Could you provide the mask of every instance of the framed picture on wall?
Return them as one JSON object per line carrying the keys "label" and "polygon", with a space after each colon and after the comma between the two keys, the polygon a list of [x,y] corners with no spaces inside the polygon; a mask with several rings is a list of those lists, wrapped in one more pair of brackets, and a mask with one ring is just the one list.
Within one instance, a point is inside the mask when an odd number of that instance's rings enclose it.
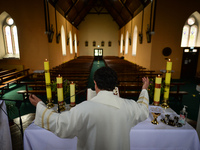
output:
{"label": "framed picture on wall", "polygon": [[109,48],[110,46],[111,48],[112,43],[110,40],[108,43]]}
{"label": "framed picture on wall", "polygon": [[87,48],[88,45],[88,41],[85,41],[85,45]]}

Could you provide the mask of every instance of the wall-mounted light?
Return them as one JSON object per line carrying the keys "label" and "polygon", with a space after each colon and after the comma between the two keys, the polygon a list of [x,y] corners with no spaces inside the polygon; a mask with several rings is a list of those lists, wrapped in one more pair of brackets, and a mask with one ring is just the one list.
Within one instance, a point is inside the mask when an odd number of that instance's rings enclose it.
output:
{"label": "wall-mounted light", "polygon": [[59,32],[56,36],[56,43],[59,43],[61,35]]}
{"label": "wall-mounted light", "polygon": [[139,43],[142,44],[143,38],[143,34],[141,33],[139,33]]}

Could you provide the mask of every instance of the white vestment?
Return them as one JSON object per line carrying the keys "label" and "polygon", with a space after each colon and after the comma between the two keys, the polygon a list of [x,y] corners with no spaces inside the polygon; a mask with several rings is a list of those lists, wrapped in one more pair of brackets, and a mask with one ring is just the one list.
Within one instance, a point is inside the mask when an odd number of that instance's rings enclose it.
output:
{"label": "white vestment", "polygon": [[140,94],[138,101],[130,100],[121,98],[113,94],[113,92],[107,91],[101,91],[94,97],[91,100],[82,102],[69,110],[71,111],[65,111],[61,113],[56,113],[51,109],[47,109],[46,105],[42,102],[38,102],[36,112],[35,124],[48,130],[49,130],[58,136],[62,138],[72,138],[76,136],[78,138],[77,147],[78,150],[130,150],[130,139],[129,132],[130,134],[130,129],[138,123],[148,118],[149,112],[148,106],[149,104],[149,99],[147,90],[143,89]]}

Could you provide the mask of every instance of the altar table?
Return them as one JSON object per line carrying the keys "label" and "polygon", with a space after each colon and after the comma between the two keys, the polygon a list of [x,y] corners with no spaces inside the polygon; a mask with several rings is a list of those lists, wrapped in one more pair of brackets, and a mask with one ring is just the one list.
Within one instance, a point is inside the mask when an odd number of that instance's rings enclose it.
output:
{"label": "altar table", "polygon": [[[158,118],[159,124],[157,125],[152,124],[150,121],[154,119],[150,113],[149,118],[133,127],[130,132],[130,149],[133,150],[200,150],[199,138],[195,129],[188,124],[181,127],[175,127],[167,125],[161,122],[160,119],[163,118],[164,114],[169,114],[172,116],[178,115],[174,111],[169,108],[165,110]],[[33,123],[25,130],[24,137],[24,150],[61,150],[76,150],[77,138],[70,139],[66,138],[67,139],[62,139],[58,137],[51,132],[43,129]]]}

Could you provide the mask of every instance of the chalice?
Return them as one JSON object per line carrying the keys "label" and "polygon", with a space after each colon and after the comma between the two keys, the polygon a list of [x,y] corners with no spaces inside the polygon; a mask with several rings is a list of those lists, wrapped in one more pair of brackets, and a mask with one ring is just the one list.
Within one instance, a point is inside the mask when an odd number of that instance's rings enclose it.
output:
{"label": "chalice", "polygon": [[151,112],[153,116],[153,121],[152,119],[151,123],[157,125],[159,124],[157,120],[158,116],[162,115],[160,114],[162,113],[152,112]]}
{"label": "chalice", "polygon": [[149,110],[153,117],[153,120],[151,122],[152,124],[157,125],[159,124],[157,120],[157,119],[161,114],[163,112],[162,107],[158,106],[150,106],[150,109]]}

